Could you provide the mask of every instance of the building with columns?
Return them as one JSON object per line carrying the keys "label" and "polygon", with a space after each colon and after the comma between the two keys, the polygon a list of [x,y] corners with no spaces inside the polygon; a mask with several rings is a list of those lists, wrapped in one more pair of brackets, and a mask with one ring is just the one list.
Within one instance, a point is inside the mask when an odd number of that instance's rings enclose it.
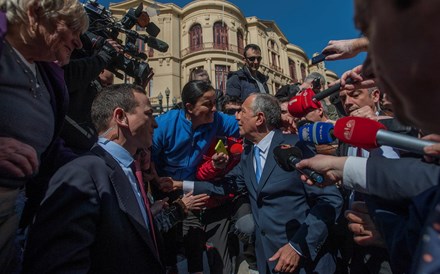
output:
{"label": "building with columns", "polygon": [[[130,8],[135,8],[142,2],[145,7],[157,10],[158,15],[151,17],[151,22],[155,23],[161,30],[157,38],[169,44],[168,52],[163,53],[148,47],[144,42],[138,40],[137,45],[140,50],[146,53],[150,67],[154,69],[154,76],[147,87],[148,94],[152,100],[153,104],[158,104],[158,97],[162,96],[163,107],[172,106],[173,102],[180,102],[180,91],[187,82],[191,71],[197,68],[203,68],[208,71],[212,83],[215,88],[225,91],[228,72],[240,69],[243,64],[243,49],[246,44],[253,43],[259,45],[262,50],[262,59],[260,71],[269,77],[268,85],[270,93],[274,94],[282,86],[289,83],[301,82],[310,72],[316,71],[325,76],[327,84],[339,78],[335,73],[326,69],[324,62],[311,67],[309,58],[300,47],[287,40],[282,31],[273,20],[264,20],[254,16],[245,17],[242,11],[236,5],[224,0],[194,0],[182,8],[172,3],[160,3],[148,0],[127,0],[119,3],[111,3],[109,9],[116,18],[122,18]],[[142,34],[147,34],[137,26],[137,31]],[[168,87],[169,97],[165,94]]]}

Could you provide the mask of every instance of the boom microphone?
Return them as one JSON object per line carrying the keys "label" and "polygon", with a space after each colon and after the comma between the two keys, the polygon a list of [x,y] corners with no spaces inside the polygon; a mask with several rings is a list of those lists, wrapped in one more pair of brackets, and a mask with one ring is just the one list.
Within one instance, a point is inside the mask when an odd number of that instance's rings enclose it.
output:
{"label": "boom microphone", "polygon": [[337,140],[333,133],[334,127],[332,123],[322,122],[314,122],[316,123],[307,124],[298,128],[298,134],[300,141],[302,141],[319,145],[322,144],[329,144]]}
{"label": "boom microphone", "polygon": [[273,151],[275,159],[279,166],[286,171],[292,171],[296,170],[310,179],[314,182],[319,184],[323,183],[324,179],[322,175],[312,170],[308,169],[297,169],[295,165],[302,160],[302,153],[299,148],[286,145],[282,145],[275,147]]}
{"label": "boom microphone", "polygon": [[[341,83],[338,83],[336,84],[321,92],[320,92],[313,97],[313,101],[317,102],[335,93],[340,91],[341,87]],[[347,78],[346,83],[347,84],[351,84],[355,81],[352,80],[352,78]]]}
{"label": "boom microphone", "polygon": [[429,141],[406,135],[388,131],[384,125],[380,123],[370,119],[358,117],[345,117],[337,120],[334,129],[334,135],[340,140],[351,145],[365,149],[376,148],[382,145],[388,146],[402,150],[411,152],[423,155],[424,154],[423,148],[437,143],[435,142]]}

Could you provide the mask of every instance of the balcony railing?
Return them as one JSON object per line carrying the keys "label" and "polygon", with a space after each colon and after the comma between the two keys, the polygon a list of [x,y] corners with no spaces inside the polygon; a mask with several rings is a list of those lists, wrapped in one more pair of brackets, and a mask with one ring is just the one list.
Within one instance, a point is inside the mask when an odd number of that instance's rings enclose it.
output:
{"label": "balcony railing", "polygon": [[283,69],[282,68],[272,64],[270,64],[270,68],[277,71],[281,73],[283,73]]}
{"label": "balcony railing", "polygon": [[181,56],[184,57],[189,54],[200,51],[209,50],[218,50],[231,52],[240,54],[238,46],[230,44],[217,44],[212,42],[208,42],[200,45],[189,47],[182,50],[181,51]]}

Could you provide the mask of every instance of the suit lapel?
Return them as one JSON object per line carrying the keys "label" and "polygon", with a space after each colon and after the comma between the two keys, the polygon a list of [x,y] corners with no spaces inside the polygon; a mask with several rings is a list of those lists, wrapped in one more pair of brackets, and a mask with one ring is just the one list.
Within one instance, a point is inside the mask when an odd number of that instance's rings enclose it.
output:
{"label": "suit lapel", "polygon": [[141,237],[147,244],[158,261],[161,259],[157,257],[156,249],[151,234],[147,227],[136,199],[129,181],[124,172],[114,158],[98,145],[96,145],[90,150],[95,154],[104,159],[106,163],[111,169],[112,171],[109,175],[110,181],[115,191],[119,206],[121,210],[128,215],[128,218],[140,235]]}
{"label": "suit lapel", "polygon": [[[262,173],[259,184],[258,183],[257,192],[259,193],[265,185],[277,164],[273,156],[273,151],[274,147],[282,143],[283,139],[283,136],[281,132],[275,129],[275,133],[272,139],[272,141],[270,145],[265,164],[263,168]],[[254,181],[256,180],[255,178]]]}
{"label": "suit lapel", "polygon": [[250,179],[250,184],[246,187],[252,187],[252,188],[255,194],[256,193],[258,185],[256,181],[255,168],[254,170],[253,161],[254,157],[253,150],[253,144],[245,139],[244,145],[245,145],[244,149],[245,149],[244,157],[240,160],[245,163],[244,169],[242,169],[246,172],[245,176],[248,176]]}

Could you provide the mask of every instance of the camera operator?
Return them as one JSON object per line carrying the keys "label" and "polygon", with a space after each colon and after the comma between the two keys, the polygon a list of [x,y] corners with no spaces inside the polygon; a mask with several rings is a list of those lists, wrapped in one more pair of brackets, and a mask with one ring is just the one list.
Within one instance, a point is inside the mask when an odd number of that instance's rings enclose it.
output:
{"label": "camera operator", "polygon": [[85,57],[72,60],[69,64],[63,67],[66,81],[70,97],[68,113],[65,120],[65,125],[61,133],[62,138],[65,140],[66,146],[70,147],[75,153],[80,154],[88,151],[97,140],[97,135],[91,120],[90,113],[91,105],[98,92],[104,87],[113,83],[113,75],[110,71],[105,70],[114,60],[118,53],[122,52],[122,47],[114,40],[108,39],[106,42],[107,47],[103,47],[98,53],[90,57]]}

